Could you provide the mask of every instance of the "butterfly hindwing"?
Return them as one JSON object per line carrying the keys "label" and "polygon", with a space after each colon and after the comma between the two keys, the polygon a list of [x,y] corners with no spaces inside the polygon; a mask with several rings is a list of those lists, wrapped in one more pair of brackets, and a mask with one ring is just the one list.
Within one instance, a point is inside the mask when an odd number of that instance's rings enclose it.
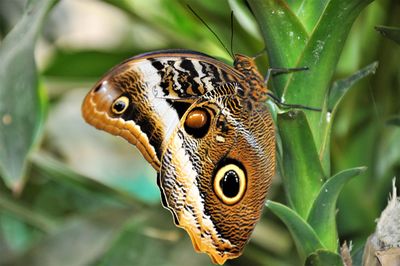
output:
{"label": "butterfly hindwing", "polygon": [[[229,87],[221,86],[194,103],[187,111],[166,146],[162,159],[160,175],[160,184],[167,207],[173,213],[177,223],[188,232],[195,247],[199,251],[208,253],[214,261],[221,264],[227,259],[239,256],[261,214],[272,171],[274,167],[274,155],[264,138],[273,137],[272,121],[268,112],[262,111],[261,115],[255,110],[244,108],[245,101],[236,95],[224,95]],[[211,112],[208,133],[201,137],[194,136],[185,129],[185,120],[192,110],[201,108]],[[224,173],[238,174],[239,184],[234,183],[223,189],[218,189]],[[229,196],[223,195],[224,190]]]}

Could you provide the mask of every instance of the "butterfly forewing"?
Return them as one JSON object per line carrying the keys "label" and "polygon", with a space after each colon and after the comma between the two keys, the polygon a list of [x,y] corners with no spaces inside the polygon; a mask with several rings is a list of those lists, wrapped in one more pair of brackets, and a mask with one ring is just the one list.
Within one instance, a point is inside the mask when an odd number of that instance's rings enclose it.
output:
{"label": "butterfly forewing", "polygon": [[[89,93],[83,102],[82,111],[85,120],[97,128],[122,137],[138,147],[142,154],[152,165],[158,171],[160,167],[160,160],[165,140],[169,139],[170,135],[179,123],[180,118],[197,97],[213,89],[218,85],[239,80],[242,74],[227,65],[208,56],[195,52],[164,51],[140,55],[126,61],[113,69],[103,77]],[[125,112],[121,115],[114,114],[111,107],[116,100],[123,95],[128,97],[129,105]]]}

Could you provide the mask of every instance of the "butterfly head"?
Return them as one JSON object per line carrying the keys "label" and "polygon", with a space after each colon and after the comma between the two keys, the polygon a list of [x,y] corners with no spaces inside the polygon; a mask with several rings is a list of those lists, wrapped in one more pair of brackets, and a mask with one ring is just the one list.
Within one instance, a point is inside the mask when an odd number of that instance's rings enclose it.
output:
{"label": "butterfly head", "polygon": [[248,85],[250,89],[247,96],[256,102],[263,102],[268,98],[267,94],[268,90],[264,82],[264,77],[260,73],[255,62],[254,58],[239,54],[235,55],[234,65],[235,69],[244,75],[244,80]]}

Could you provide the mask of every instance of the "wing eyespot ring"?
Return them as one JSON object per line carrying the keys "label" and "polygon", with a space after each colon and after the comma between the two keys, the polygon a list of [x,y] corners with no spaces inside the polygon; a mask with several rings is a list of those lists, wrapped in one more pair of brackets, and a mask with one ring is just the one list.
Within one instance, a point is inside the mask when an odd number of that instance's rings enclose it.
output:
{"label": "wing eyespot ring", "polygon": [[113,103],[111,107],[112,114],[119,115],[125,112],[127,109],[129,105],[129,98],[125,96],[120,96],[122,97],[117,98]]}
{"label": "wing eyespot ring", "polygon": [[204,108],[195,108],[191,110],[190,110],[185,119],[184,126],[186,133],[187,133],[195,138],[201,138],[205,136],[208,132],[211,124],[211,116],[209,112]]}
{"label": "wing eyespot ring", "polygon": [[246,190],[247,182],[247,177],[244,170],[233,162],[222,167],[216,172],[213,183],[213,187],[214,191],[219,199],[225,204],[229,205],[233,205],[239,202],[243,197]]}

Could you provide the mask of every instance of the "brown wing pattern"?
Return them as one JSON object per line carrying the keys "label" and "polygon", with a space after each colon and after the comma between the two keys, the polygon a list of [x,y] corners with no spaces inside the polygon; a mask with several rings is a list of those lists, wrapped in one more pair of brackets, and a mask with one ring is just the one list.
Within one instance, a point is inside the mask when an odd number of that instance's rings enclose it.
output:
{"label": "brown wing pattern", "polygon": [[[177,224],[188,232],[197,251],[207,252],[215,263],[223,264],[226,259],[231,259],[240,255],[261,215],[270,181],[274,172],[275,163],[274,132],[272,120],[268,112],[264,108],[249,110],[245,107],[246,101],[235,96],[223,96],[194,103],[192,107],[188,109],[187,114],[194,108],[202,108],[214,110],[212,114],[208,132],[203,138],[197,138],[185,132],[184,125],[185,115],[166,147],[162,160],[162,165],[160,173],[160,183],[168,209],[174,214]],[[233,204],[226,204],[217,194],[213,184],[219,169],[227,165],[236,165],[245,172],[245,193],[239,201]]]}
{"label": "brown wing pattern", "polygon": [[235,59],[234,68],[206,55],[190,51],[160,51],[133,57],[113,69],[102,78],[87,95],[82,106],[83,117],[90,124],[97,128],[122,137],[138,147],[145,158],[158,172],[158,182],[163,198],[163,204],[173,213],[177,225],[185,229],[190,236],[196,250],[208,253],[214,262],[221,264],[240,255],[261,215],[269,185],[275,169],[275,139],[273,123],[270,114],[264,104],[267,90],[253,60],[245,56],[237,55]]}
{"label": "brown wing pattern", "polygon": [[[165,51],[138,56],[124,62],[113,69],[103,77],[87,95],[82,106],[82,114],[86,121],[97,128],[122,137],[138,147],[142,154],[157,171],[160,169],[160,161],[164,143],[177,126],[181,117],[189,106],[198,97],[220,85],[239,80],[241,76],[239,72],[221,62],[200,53],[192,52],[171,52]],[[128,109],[122,114],[116,114],[112,112],[112,104],[122,96],[126,96],[129,100]]]}

